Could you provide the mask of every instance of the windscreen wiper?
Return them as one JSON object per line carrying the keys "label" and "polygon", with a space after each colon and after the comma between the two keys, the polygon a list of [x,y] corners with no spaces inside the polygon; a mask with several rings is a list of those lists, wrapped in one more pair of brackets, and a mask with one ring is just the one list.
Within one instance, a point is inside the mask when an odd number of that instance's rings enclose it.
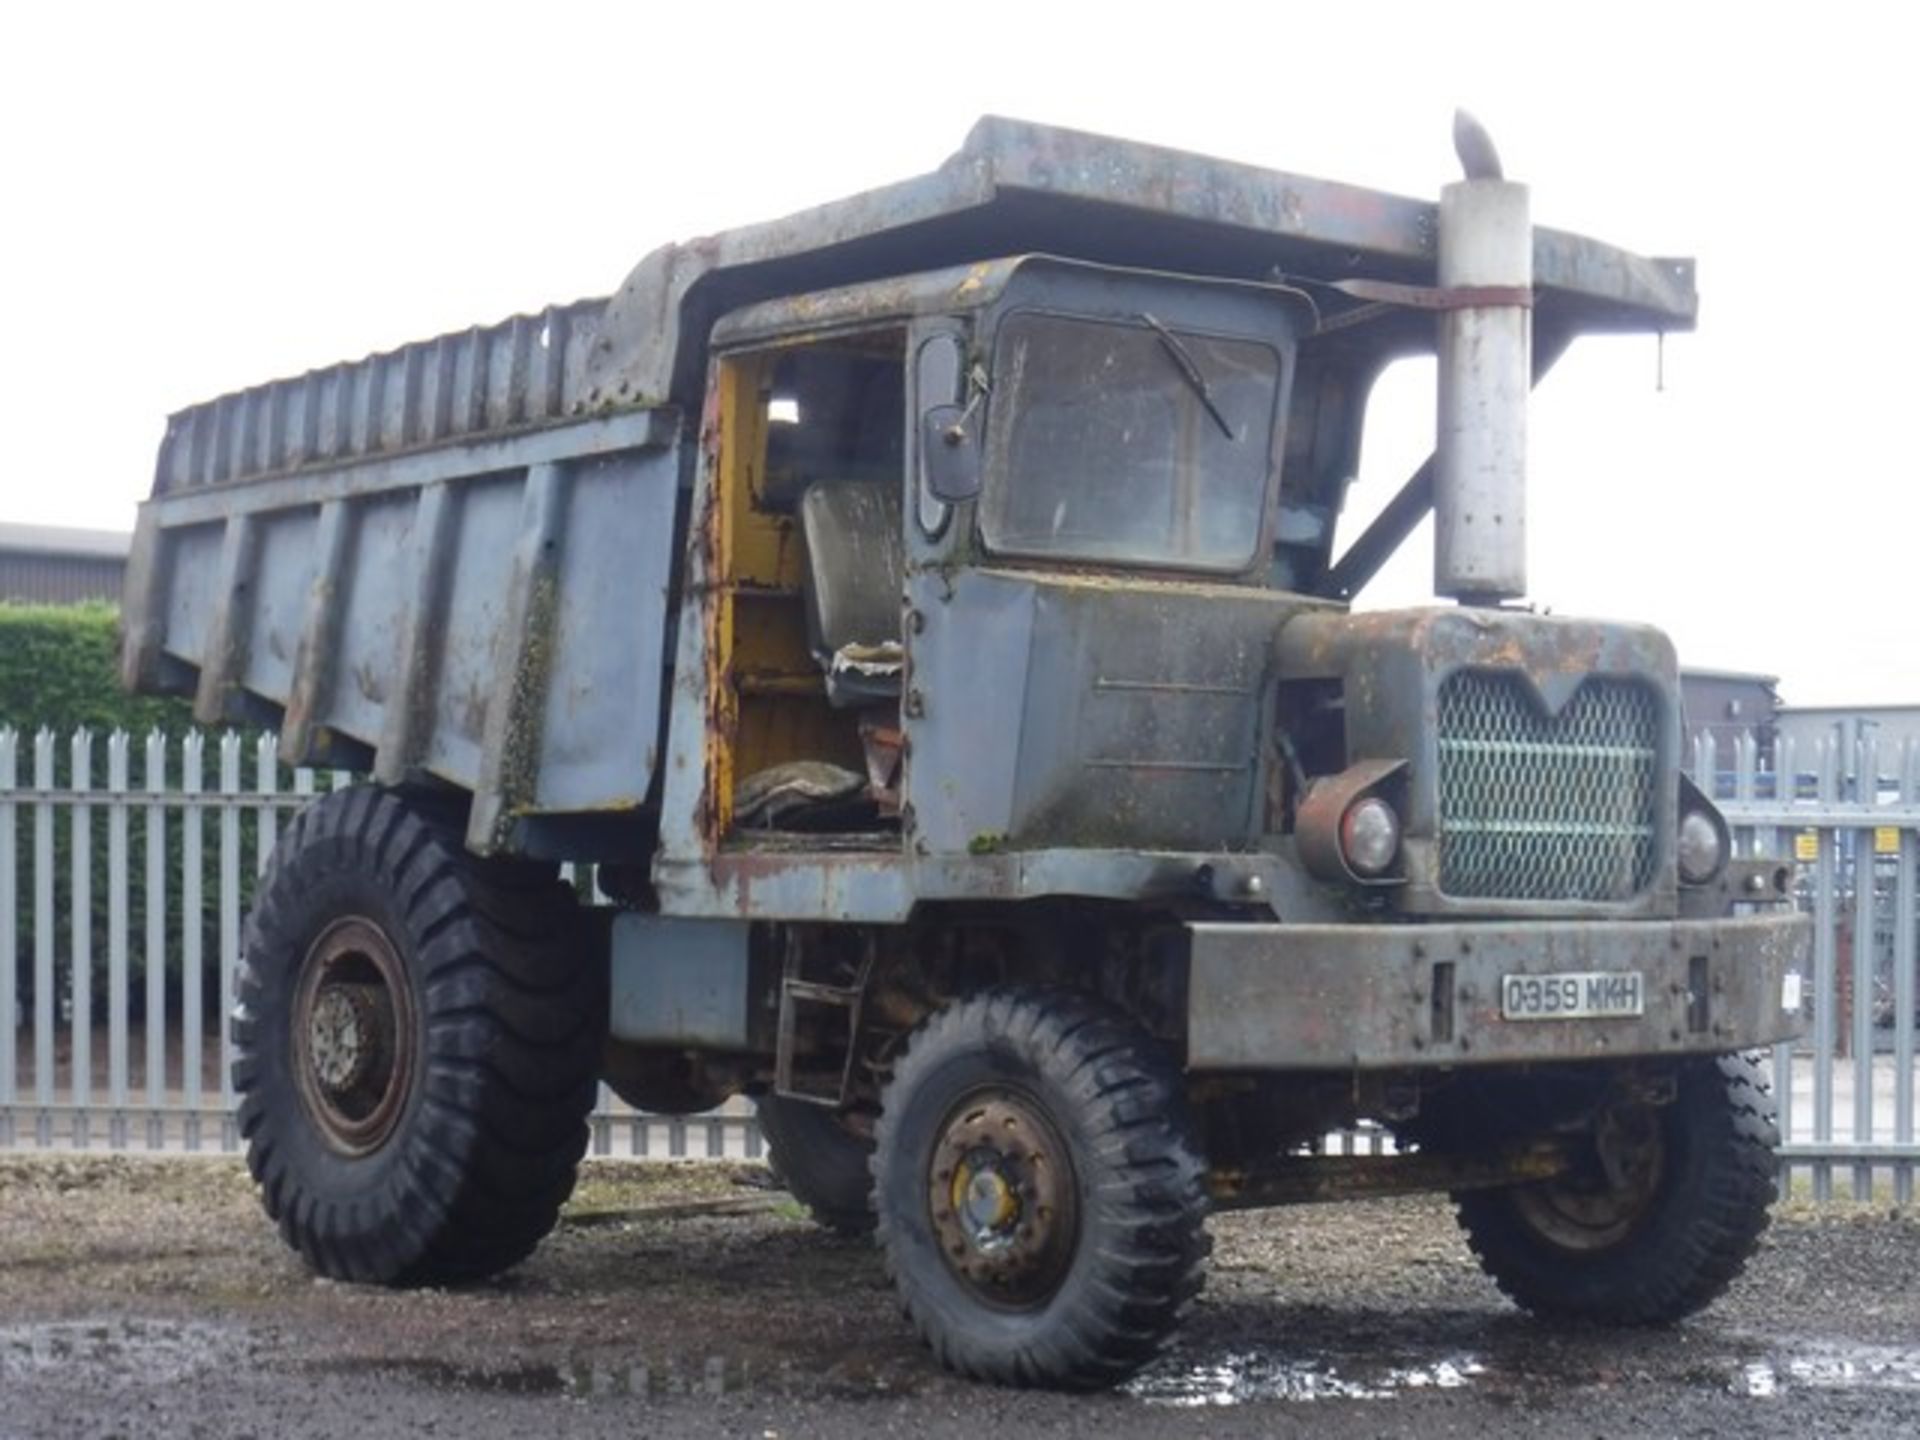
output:
{"label": "windscreen wiper", "polygon": [[1187,382],[1224,435],[1230,440],[1237,439],[1235,432],[1217,404],[1203,375],[1190,353],[1170,329],[1149,313],[1139,311],[1139,318],[1153,330]]}

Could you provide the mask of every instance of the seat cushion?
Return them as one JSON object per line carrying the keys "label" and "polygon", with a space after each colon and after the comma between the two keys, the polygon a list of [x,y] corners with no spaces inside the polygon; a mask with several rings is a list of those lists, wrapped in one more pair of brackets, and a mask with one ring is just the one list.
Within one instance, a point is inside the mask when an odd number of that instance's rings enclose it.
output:
{"label": "seat cushion", "polygon": [[825,668],[847,646],[878,648],[901,641],[901,612],[904,577],[901,504],[897,485],[839,481],[812,484],[801,498],[800,515],[808,558],[807,606],[811,649]]}

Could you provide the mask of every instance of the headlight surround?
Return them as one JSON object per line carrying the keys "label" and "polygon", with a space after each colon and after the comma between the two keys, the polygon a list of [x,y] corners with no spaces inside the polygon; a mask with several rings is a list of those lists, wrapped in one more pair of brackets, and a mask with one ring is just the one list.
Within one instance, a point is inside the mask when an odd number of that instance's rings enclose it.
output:
{"label": "headlight surround", "polygon": [[1378,796],[1365,796],[1351,805],[1342,817],[1340,828],[1341,850],[1347,864],[1358,876],[1371,878],[1384,874],[1397,857],[1400,835],[1399,820],[1392,807]]}
{"label": "headlight surround", "polygon": [[1681,882],[1696,886],[1708,884],[1720,874],[1729,859],[1729,838],[1725,827],[1711,811],[1691,807],[1683,812],[1676,837],[1676,858]]}

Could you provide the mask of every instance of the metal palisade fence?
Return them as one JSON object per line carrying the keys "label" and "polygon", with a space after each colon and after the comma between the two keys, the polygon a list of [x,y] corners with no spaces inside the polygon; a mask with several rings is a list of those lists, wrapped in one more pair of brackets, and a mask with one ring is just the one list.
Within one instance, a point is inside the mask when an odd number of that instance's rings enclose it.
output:
{"label": "metal palisade fence", "polygon": [[1718,803],[1734,830],[1736,853],[1791,865],[1798,902],[1814,917],[1814,948],[1803,992],[1810,1028],[1800,1045],[1775,1047],[1773,1070],[1789,1174],[1806,1180],[1813,1199],[1833,1198],[1837,1170],[1847,1182],[1843,1192],[1857,1199],[1879,1198],[1885,1190],[1897,1204],[1912,1204],[1920,1144],[1916,1137],[1916,1023],[1920,1018],[1920,902],[1920,746],[1880,747],[1869,737],[1854,745],[1832,740],[1798,748],[1785,736],[1766,750],[1749,734],[1728,742],[1702,736],[1693,748],[1693,775]]}
{"label": "metal palisade fence", "polygon": [[[0,1147],[237,1150],[227,1028],[246,908],[284,818],[314,795],[351,781],[345,773],[282,769],[271,736],[24,736],[0,728]],[[1920,1149],[1915,1129],[1920,863],[1920,753],[1822,744],[1812,753],[1766,752],[1749,739],[1719,749],[1706,737],[1692,749],[1694,775],[1726,812],[1740,852],[1792,866],[1799,902],[1814,915],[1816,942],[1802,991],[1811,1022],[1807,1039],[1772,1056],[1789,1173],[1814,1198],[1883,1196],[1911,1204]],[[633,1112],[604,1090],[592,1124],[594,1154],[750,1158],[762,1148],[748,1106],[680,1120]],[[1328,1138],[1333,1150],[1380,1149],[1379,1131]]]}
{"label": "metal palisade fence", "polygon": [[[23,735],[0,728],[0,1148],[238,1150],[227,1016],[233,1006],[244,915],[284,820],[314,796],[353,781],[345,772],[281,768],[272,735]],[[761,1153],[750,1107],[736,1105],[700,1118],[655,1117],[631,1110],[604,1089],[592,1123],[594,1154],[742,1159]]]}

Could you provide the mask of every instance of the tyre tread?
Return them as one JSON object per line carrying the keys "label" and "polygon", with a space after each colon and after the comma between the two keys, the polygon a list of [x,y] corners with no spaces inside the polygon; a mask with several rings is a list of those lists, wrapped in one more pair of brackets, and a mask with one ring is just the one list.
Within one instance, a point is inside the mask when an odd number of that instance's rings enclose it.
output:
{"label": "tyre tread", "polygon": [[1502,1191],[1456,1195],[1457,1215],[1478,1265],[1510,1299],[1531,1312],[1552,1318],[1641,1327],[1667,1325],[1707,1307],[1727,1290],[1757,1249],[1777,1193],[1774,1107],[1755,1061],[1744,1055],[1722,1055],[1692,1066],[1681,1079],[1692,1144],[1706,1147],[1699,1156],[1700,1187],[1691,1195],[1674,1195],[1659,1221],[1626,1240],[1604,1265],[1573,1267],[1534,1240]]}
{"label": "tyre tread", "polygon": [[[443,801],[357,785],[322,798],[301,811],[275,846],[247,932],[233,1031],[240,1128],[268,1216],[315,1270],[336,1278],[397,1284],[448,1283],[490,1276],[524,1258],[555,1223],[590,1138],[586,1123],[596,1092],[605,984],[577,936],[572,896],[544,867],[477,861],[462,847],[458,813]],[[307,1123],[291,1087],[276,1084],[262,1047],[281,1042],[268,1015],[288,997],[292,975],[268,973],[268,967],[297,968],[301,896],[315,883],[339,875],[383,887],[405,932],[425,1035],[413,1111],[391,1143],[405,1146],[390,1190],[322,1203],[307,1192],[284,1127]]]}
{"label": "tyre tread", "polygon": [[1080,1107],[1076,1121],[1091,1139],[1083,1160],[1102,1172],[1083,1188],[1087,1245],[1061,1293],[1048,1305],[1051,1321],[1022,1344],[947,1326],[924,1296],[919,1267],[941,1263],[918,1246],[909,1227],[880,1207],[878,1242],[909,1321],[945,1367],[972,1378],[1008,1384],[1095,1390],[1121,1382],[1158,1354],[1185,1306],[1201,1290],[1207,1254],[1205,1168],[1192,1142],[1179,1075],[1166,1053],[1121,1013],[1079,991],[1016,985],[996,988],[952,1004],[930,1016],[910,1038],[883,1099],[873,1171],[881,1193],[903,1138],[901,1113],[913,1092],[936,1068],[966,1050],[1012,1046],[1045,1073],[1048,1081]]}

